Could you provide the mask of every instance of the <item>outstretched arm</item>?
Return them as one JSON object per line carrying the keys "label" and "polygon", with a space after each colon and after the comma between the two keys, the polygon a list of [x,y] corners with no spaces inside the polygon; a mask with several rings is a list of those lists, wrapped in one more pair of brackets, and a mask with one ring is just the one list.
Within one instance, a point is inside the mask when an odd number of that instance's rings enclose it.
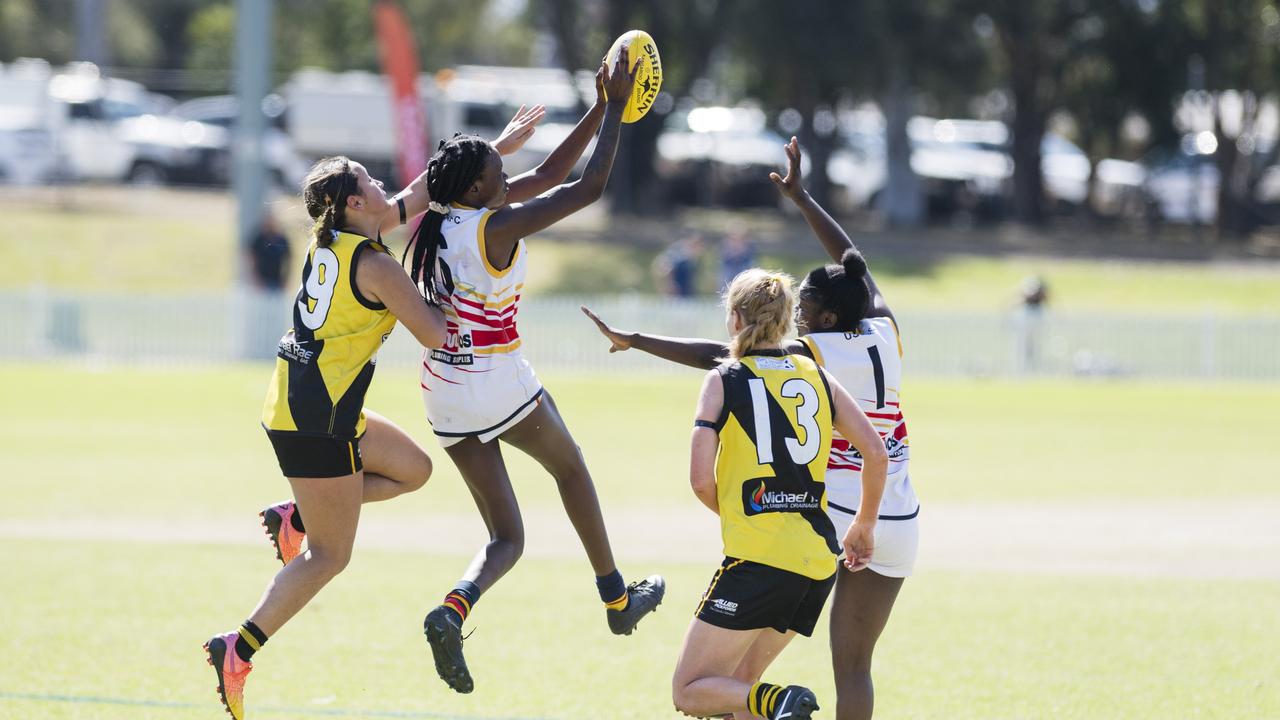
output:
{"label": "outstretched arm", "polygon": [[607,103],[603,93],[603,80],[605,69],[603,63],[596,75],[597,98],[593,105],[555,150],[536,168],[516,177],[509,182],[508,203],[525,202],[557,186],[564,182],[600,127],[603,120]]}
{"label": "outstretched arm", "polygon": [[497,268],[505,267],[519,239],[546,228],[594,202],[602,196],[612,167],[620,135],[622,115],[635,78],[635,69],[628,70],[628,48],[623,48],[611,75],[605,77],[605,86],[609,97],[597,142],[581,178],[574,182],[558,186],[553,190],[526,203],[502,208],[490,216],[485,227],[485,248],[490,262]]}
{"label": "outstretched arm", "polygon": [[[713,369],[729,356],[728,345],[722,342],[704,339],[671,337],[619,330],[605,323],[595,313],[585,306],[580,306],[581,311],[591,319],[601,333],[611,342],[610,353],[619,352],[634,348],[671,362],[701,369]],[[793,340],[784,344],[788,352],[811,355],[803,343]]]}
{"label": "outstretched arm", "polygon": [[[393,197],[392,207],[380,221],[380,232],[388,232],[402,224],[426,211],[430,202],[429,193],[427,189],[427,173],[424,171],[404,189]],[[545,107],[539,105],[529,109],[522,105],[493,144],[501,155],[509,155],[518,151],[533,134],[537,125],[545,115]],[[402,216],[399,205],[402,201],[405,210]]]}
{"label": "outstretched arm", "polygon": [[[769,176],[781,193],[795,204],[810,227],[834,262],[839,264],[845,251],[854,248],[854,244],[842,227],[811,197],[803,185],[801,174],[801,154],[797,139],[794,135],[784,147],[788,160],[788,168],[785,178],[774,171]],[[868,317],[893,316],[870,272],[867,273],[867,282],[872,296],[872,308]]]}

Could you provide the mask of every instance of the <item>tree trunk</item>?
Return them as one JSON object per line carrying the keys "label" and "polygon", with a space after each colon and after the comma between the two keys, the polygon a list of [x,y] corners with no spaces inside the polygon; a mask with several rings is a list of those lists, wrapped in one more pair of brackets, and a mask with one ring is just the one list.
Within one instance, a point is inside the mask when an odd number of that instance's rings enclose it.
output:
{"label": "tree trunk", "polygon": [[911,165],[912,148],[906,127],[914,111],[914,90],[909,83],[908,72],[901,58],[892,58],[888,67],[889,78],[887,91],[883,103],[886,119],[886,183],[879,197],[878,206],[890,226],[903,227],[913,227],[921,224],[924,217],[924,205],[920,182]]}
{"label": "tree trunk", "polygon": [[1014,216],[1019,222],[1036,225],[1044,221],[1044,199],[1041,160],[1041,144],[1047,123],[1046,111],[1041,107],[1038,85],[1040,79],[1039,58],[1031,38],[1018,37],[1011,40],[1009,50],[1014,108],[1012,154],[1014,163],[1013,186]]}
{"label": "tree trunk", "polygon": [[835,133],[831,133],[824,136],[816,131],[814,124],[815,116],[822,109],[820,105],[810,100],[806,100],[797,104],[803,118],[799,139],[811,163],[808,173],[805,177],[805,184],[810,194],[817,202],[825,207],[829,207],[831,198],[831,184],[827,171],[827,165],[834,146]]}

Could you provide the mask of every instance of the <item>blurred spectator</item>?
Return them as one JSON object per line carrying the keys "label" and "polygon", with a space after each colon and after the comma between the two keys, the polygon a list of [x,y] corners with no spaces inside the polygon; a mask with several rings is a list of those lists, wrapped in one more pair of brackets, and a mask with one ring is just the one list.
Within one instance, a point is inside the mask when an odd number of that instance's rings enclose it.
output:
{"label": "blurred spectator", "polygon": [[255,287],[272,292],[283,290],[285,282],[285,272],[289,257],[289,244],[273,215],[269,212],[264,215],[261,227],[252,239],[248,249],[252,268],[252,277]]}
{"label": "blurred spectator", "polygon": [[702,238],[698,235],[692,235],[674,243],[655,259],[653,267],[656,285],[662,293],[672,297],[688,298],[697,295],[697,280],[703,248]]}
{"label": "blurred spectator", "polygon": [[1024,279],[1019,289],[1019,309],[1016,327],[1016,340],[1018,344],[1017,365],[1020,373],[1031,373],[1039,370],[1043,314],[1049,298],[1048,286],[1042,276],[1034,275]]}
{"label": "blurred spectator", "polygon": [[720,248],[721,269],[719,286],[723,291],[738,274],[755,266],[756,260],[754,247],[745,233],[736,230],[723,238]]}

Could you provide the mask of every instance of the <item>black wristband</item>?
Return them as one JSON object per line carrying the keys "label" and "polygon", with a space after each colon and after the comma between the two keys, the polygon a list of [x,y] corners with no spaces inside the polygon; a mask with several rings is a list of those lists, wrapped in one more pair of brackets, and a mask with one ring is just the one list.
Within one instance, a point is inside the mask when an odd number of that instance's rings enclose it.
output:
{"label": "black wristband", "polygon": [[400,223],[403,224],[407,221],[407,212],[404,200],[403,198],[397,198],[396,202],[399,212]]}
{"label": "black wristband", "polygon": [[715,430],[718,430],[716,423],[707,420],[701,419],[695,419],[694,423],[695,427],[703,427]]}

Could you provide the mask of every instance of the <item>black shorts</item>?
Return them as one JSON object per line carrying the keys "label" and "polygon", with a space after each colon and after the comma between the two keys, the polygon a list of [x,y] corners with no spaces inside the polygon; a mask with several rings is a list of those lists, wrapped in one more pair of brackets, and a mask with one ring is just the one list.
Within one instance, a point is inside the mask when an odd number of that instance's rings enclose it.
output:
{"label": "black shorts", "polygon": [[347,476],[362,470],[363,466],[359,445],[359,439],[347,440],[290,433],[267,433],[274,449],[282,472],[286,477],[309,478],[322,478]]}
{"label": "black shorts", "polygon": [[770,628],[783,633],[792,630],[807,637],[811,635],[836,579],[834,561],[832,575],[824,580],[814,580],[809,577],[751,561],[727,558],[716,573],[695,614],[698,619],[718,627],[734,630]]}

